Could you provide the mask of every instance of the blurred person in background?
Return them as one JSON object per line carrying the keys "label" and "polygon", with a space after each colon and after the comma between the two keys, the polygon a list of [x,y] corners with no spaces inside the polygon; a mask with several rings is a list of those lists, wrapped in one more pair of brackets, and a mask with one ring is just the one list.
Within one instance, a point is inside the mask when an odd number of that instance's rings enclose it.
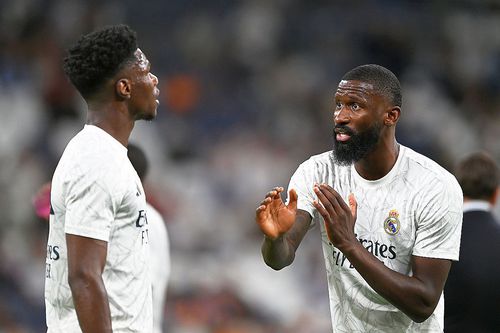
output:
{"label": "blurred person in background", "polygon": [[282,187],[276,187],[268,193],[256,211],[256,221],[264,236],[262,254],[266,264],[278,271],[293,262],[297,248],[312,225],[318,223],[321,229],[324,256],[327,269],[333,332],[443,332],[444,313],[443,288],[453,259],[458,260],[462,213],[462,193],[454,176],[430,159],[398,143],[395,137],[395,129],[401,113],[402,99],[399,80],[391,71],[379,65],[364,65],[352,69],[343,76],[335,92],[333,113],[334,129],[334,150],[313,157],[301,164],[290,180],[288,203],[284,204],[281,198]]}
{"label": "blurred person in background", "polygon": [[478,152],[470,155],[460,161],[457,165],[455,174],[462,188],[464,197],[463,218],[463,224],[460,253],[460,261],[452,266],[445,288],[445,332],[476,332],[481,333],[492,332],[500,332],[500,289],[499,285],[500,269],[500,226],[491,211],[497,202],[500,191],[500,174],[499,167],[490,155],[484,152]]}
{"label": "blurred person in background", "polygon": [[[170,270],[170,247],[168,234],[164,219],[158,211],[148,202],[146,202],[146,212],[148,228],[148,233],[150,246],[152,294],[153,302],[153,333],[159,333],[163,332],[164,311],[166,294]],[[149,162],[143,150],[135,144],[129,143],[127,154],[130,160],[143,184],[148,173],[149,167]]]}
{"label": "blurred person in background", "polygon": [[159,91],[157,77],[150,72],[150,64],[144,53],[138,48],[136,33],[125,24],[107,27],[82,36],[69,50],[64,60],[64,71],[87,103],[87,122],[83,129],[68,143],[54,173],[51,184],[51,203],[46,263],[45,298],[48,332],[151,332],[153,324],[148,232],[145,194],[141,181],[127,156],[128,140],[136,120],[151,120],[156,117]]}

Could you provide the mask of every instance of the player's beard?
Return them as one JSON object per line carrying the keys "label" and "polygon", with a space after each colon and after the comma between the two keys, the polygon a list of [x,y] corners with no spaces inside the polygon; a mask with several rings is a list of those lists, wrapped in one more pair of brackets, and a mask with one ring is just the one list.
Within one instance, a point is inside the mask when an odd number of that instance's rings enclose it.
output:
{"label": "player's beard", "polygon": [[[356,162],[368,155],[376,146],[379,140],[382,126],[379,124],[375,124],[363,132],[356,133],[348,127],[344,125],[335,126],[333,133],[333,156],[335,161],[340,165],[347,166]],[[345,142],[336,141],[336,136],[335,129],[340,130],[350,136],[349,140]]]}

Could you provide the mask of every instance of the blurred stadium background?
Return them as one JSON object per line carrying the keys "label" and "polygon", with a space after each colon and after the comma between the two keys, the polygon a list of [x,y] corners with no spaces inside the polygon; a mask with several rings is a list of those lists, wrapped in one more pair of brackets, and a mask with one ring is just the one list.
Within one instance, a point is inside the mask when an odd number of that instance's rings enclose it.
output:
{"label": "blurred stadium background", "polygon": [[254,224],[254,209],[271,186],[285,185],[298,164],[311,155],[330,149],[332,96],[341,75],[358,64],[377,63],[388,67],[400,77],[404,93],[403,112],[397,135],[400,142],[432,158],[450,170],[457,159],[475,150],[485,149],[500,162],[500,1],[318,0],[250,0],[240,1],[172,0],[168,1],[0,0],[0,8],[0,254],[0,332],[45,332],[43,292],[47,224],[35,215],[32,202],[36,191],[49,180],[67,141],[84,125],[84,105],[62,73],[60,64],[65,48],[81,34],[106,24],[127,23],[138,32],[140,46],[152,63],[152,71],[160,78],[161,102],[156,121],[137,123],[131,139],[145,149],[153,167],[145,185],[149,198],[165,217],[171,240],[172,272],[167,299],[165,330],[174,333],[259,333],[270,332],[321,333],[330,330],[328,299],[318,229],[312,230],[306,238],[293,266],[277,273],[266,267],[260,257],[261,236]]}

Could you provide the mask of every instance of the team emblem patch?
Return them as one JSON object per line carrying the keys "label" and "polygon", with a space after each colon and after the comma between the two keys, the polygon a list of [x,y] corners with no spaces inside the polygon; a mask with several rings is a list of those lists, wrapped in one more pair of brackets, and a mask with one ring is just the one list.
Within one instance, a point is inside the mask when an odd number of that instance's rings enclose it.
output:
{"label": "team emblem patch", "polygon": [[400,228],[399,213],[395,210],[391,210],[387,219],[385,220],[384,225],[384,229],[388,234],[393,235],[397,234],[399,232]]}

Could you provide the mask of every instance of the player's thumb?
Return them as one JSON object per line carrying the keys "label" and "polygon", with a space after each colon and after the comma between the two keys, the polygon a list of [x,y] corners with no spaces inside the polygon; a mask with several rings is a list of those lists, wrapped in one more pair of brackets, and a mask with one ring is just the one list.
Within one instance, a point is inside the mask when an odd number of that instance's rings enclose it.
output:
{"label": "player's thumb", "polygon": [[295,189],[290,189],[289,192],[289,198],[288,207],[291,209],[296,210],[297,208],[297,204],[298,196]]}
{"label": "player's thumb", "polygon": [[354,218],[354,222],[356,221],[357,217],[357,202],[353,193],[350,193],[348,197],[349,206],[351,211],[351,213]]}

